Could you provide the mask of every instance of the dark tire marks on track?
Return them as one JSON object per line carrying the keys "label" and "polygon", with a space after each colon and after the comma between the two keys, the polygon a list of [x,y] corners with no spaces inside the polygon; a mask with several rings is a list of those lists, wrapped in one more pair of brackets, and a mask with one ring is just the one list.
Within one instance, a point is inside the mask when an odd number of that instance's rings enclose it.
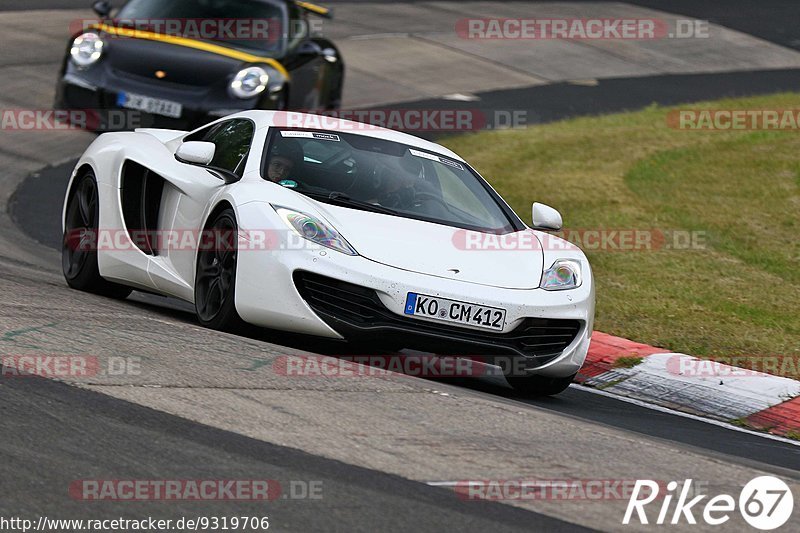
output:
{"label": "dark tire marks on track", "polygon": [[[217,429],[89,391],[34,377],[8,377],[0,380],[0,475],[0,515],[6,517],[107,519],[111,517],[176,519],[182,516],[270,516],[270,530],[319,531],[583,531],[580,527],[535,513],[499,503],[462,501],[452,491],[353,466]],[[79,501],[67,495],[70,482],[83,479],[127,479],[166,480],[170,479],[277,480],[287,494],[290,480],[322,481],[322,499],[313,500],[278,499],[270,502],[224,502],[150,501],[143,502]]]}

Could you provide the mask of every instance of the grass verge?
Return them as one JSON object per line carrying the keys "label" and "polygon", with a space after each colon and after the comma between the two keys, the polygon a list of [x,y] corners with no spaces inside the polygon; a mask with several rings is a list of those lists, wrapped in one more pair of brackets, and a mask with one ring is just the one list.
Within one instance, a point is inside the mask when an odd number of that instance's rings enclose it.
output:
{"label": "grass verge", "polygon": [[[625,251],[584,248],[593,265],[597,291],[597,330],[672,350],[707,357],[757,356],[756,370],[769,358],[772,372],[796,378],[800,347],[800,146],[800,131],[747,132],[680,131],[667,126],[667,113],[674,108],[652,106],[642,111],[576,119],[519,130],[487,132],[444,139],[443,143],[468,159],[519,212],[529,218],[531,202],[540,201],[561,210],[567,229],[642,230],[665,236],[667,246],[678,236],[696,235],[694,246]],[[682,106],[693,109],[800,109],[800,93],[793,93]]]}

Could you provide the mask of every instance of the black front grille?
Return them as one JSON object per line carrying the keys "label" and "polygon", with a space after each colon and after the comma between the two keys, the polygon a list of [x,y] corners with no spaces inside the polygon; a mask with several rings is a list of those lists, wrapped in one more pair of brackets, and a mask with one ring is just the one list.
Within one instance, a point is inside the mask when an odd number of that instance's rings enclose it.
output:
{"label": "black front grille", "polygon": [[478,356],[509,355],[525,356],[531,368],[544,364],[561,354],[572,342],[580,332],[581,322],[576,320],[536,318],[527,318],[513,331],[501,334],[481,331],[398,316],[385,307],[374,290],[311,273],[296,272],[294,279],[298,291],[314,311],[327,323],[348,339],[373,340],[379,347],[382,343],[446,355]]}

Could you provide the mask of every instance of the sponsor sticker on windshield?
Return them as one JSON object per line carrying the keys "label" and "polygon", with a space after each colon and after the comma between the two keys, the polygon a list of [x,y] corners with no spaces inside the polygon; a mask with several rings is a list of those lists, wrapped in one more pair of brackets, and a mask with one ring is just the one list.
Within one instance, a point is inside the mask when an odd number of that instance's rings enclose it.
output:
{"label": "sponsor sticker on windshield", "polygon": [[443,157],[428,153],[412,149],[409,149],[411,155],[418,157],[427,159],[441,163],[463,171],[464,167],[460,164],[454,161],[447,159]]}
{"label": "sponsor sticker on windshield", "polygon": [[439,159],[441,163],[463,171],[464,170],[463,166],[456,162],[448,159],[442,158],[440,157]]}
{"label": "sponsor sticker on windshield", "polygon": [[287,138],[305,138],[340,142],[340,138],[338,135],[327,133],[314,132],[294,131],[281,131],[282,137]]}

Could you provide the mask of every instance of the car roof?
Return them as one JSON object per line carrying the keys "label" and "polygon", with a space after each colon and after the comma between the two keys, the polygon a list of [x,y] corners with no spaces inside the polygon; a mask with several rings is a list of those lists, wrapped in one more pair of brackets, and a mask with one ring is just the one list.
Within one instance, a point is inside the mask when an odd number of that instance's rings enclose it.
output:
{"label": "car roof", "polygon": [[319,115],[289,111],[250,110],[237,113],[225,118],[247,118],[254,121],[259,129],[270,127],[285,127],[296,129],[317,130],[360,135],[404,144],[439,154],[466,163],[465,160],[447,148],[436,143],[408,134],[385,128],[325,115]]}

